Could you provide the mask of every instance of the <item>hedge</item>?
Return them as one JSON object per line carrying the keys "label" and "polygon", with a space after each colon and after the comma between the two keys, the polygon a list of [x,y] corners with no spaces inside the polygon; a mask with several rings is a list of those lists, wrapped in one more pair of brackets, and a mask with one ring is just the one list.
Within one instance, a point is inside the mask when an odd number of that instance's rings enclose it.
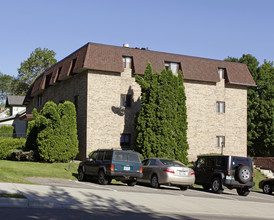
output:
{"label": "hedge", "polygon": [[0,138],[3,137],[11,137],[13,136],[14,128],[13,126],[0,126]]}
{"label": "hedge", "polygon": [[7,159],[7,158],[9,155],[10,151],[12,151],[18,149],[22,149],[25,145],[26,140],[23,138],[18,139],[16,138],[3,138],[1,139],[0,140],[0,159]]}

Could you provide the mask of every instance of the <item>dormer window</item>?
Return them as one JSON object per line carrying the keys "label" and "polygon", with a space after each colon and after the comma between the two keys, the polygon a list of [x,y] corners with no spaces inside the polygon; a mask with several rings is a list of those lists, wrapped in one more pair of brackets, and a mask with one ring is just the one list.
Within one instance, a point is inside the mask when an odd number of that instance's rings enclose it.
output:
{"label": "dormer window", "polygon": [[177,75],[179,70],[179,63],[171,62],[165,62],[165,66],[166,70],[170,70],[174,73],[173,74]]}
{"label": "dormer window", "polygon": [[225,69],[223,68],[219,68],[218,71],[220,80],[223,79],[224,79]]}
{"label": "dormer window", "polygon": [[124,56],[123,59],[123,65],[124,69],[132,69],[132,57],[128,57]]}
{"label": "dormer window", "polygon": [[49,86],[50,88],[50,82],[52,77],[52,73],[46,76],[45,88],[46,90]]}

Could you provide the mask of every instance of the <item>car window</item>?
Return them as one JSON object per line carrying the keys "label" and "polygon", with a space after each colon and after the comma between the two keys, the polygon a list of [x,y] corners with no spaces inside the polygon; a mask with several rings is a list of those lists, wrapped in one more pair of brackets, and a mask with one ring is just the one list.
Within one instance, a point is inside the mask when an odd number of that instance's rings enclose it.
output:
{"label": "car window", "polygon": [[98,151],[97,151],[93,153],[90,158],[94,160],[96,160],[98,153]]}
{"label": "car window", "polygon": [[126,152],[122,152],[116,151],[114,155],[114,160],[117,161],[133,162],[135,162],[139,163],[140,161],[140,160],[137,153]]}
{"label": "car window", "polygon": [[148,159],[144,160],[143,159],[142,164],[143,166],[147,166],[149,161]]}
{"label": "car window", "polygon": [[178,167],[185,166],[185,165],[178,161],[173,160],[161,159],[159,160],[165,165],[169,166],[173,166]]}
{"label": "car window", "polygon": [[128,153],[128,162],[134,162],[139,163],[140,161],[140,160],[137,154],[135,153]]}
{"label": "car window", "polygon": [[112,151],[106,151],[105,153],[104,160],[111,160],[112,158]]}
{"label": "car window", "polygon": [[199,158],[196,163],[198,165],[196,165],[198,168],[203,167],[205,167],[206,159],[204,158]]}
{"label": "car window", "polygon": [[104,155],[104,151],[101,151],[98,153],[97,160],[103,160]]}
{"label": "car window", "polygon": [[212,167],[214,167],[214,162],[215,162],[213,157],[208,157],[207,160],[207,166]]}
{"label": "car window", "polygon": [[220,167],[224,167],[225,165],[225,158],[223,157],[217,157],[216,160],[216,166]]}
{"label": "car window", "polygon": [[246,165],[252,167],[251,164],[251,160],[250,160],[247,158],[233,157],[232,160],[232,168],[238,167],[240,165]]}
{"label": "car window", "polygon": [[157,161],[154,159],[150,159],[148,163],[149,166],[153,166],[157,165]]}

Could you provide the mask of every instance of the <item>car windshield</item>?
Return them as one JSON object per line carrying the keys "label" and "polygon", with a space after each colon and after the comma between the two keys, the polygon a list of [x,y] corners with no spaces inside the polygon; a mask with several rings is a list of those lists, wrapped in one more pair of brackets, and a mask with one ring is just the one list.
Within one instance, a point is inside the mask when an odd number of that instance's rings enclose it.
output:
{"label": "car windshield", "polygon": [[178,161],[174,160],[164,159],[160,159],[161,162],[165,165],[170,166],[181,167],[184,166],[182,167],[186,166],[182,163]]}
{"label": "car windshield", "polygon": [[118,152],[118,151],[114,153],[114,161],[118,161],[131,162],[140,163],[140,160],[137,154],[138,153],[126,152]]}

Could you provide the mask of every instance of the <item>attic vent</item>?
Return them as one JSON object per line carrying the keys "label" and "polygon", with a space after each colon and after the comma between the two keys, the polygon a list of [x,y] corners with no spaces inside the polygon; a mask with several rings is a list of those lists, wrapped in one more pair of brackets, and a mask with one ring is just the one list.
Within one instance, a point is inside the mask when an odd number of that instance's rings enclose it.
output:
{"label": "attic vent", "polygon": [[129,44],[128,43],[124,43],[123,46],[123,47],[128,48],[129,48]]}

